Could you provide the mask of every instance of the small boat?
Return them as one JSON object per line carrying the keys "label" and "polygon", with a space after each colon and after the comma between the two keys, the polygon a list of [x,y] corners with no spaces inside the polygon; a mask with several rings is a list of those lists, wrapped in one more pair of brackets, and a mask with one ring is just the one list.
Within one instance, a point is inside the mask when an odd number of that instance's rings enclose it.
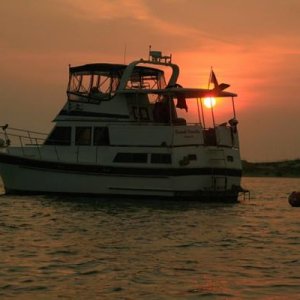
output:
{"label": "small boat", "polygon": [[300,207],[300,192],[293,191],[289,196],[288,199],[289,204],[294,207]]}
{"label": "small boat", "polygon": [[234,101],[237,94],[225,91],[230,85],[218,83],[215,73],[211,70],[210,83],[214,87],[202,88],[184,88],[178,84],[179,67],[172,62],[172,56],[165,56],[159,51],[154,51],[150,48],[148,58],[135,61],[129,64],[98,63],[69,67],[69,80],[67,90],[67,101],[54,120],[55,126],[47,136],[37,132],[13,128],[7,125],[2,126],[0,145],[0,171],[4,184],[6,193],[48,193],[88,195],[154,197],[176,198],[181,200],[194,199],[201,201],[237,201],[239,196],[245,190],[240,186],[242,171],[239,147],[238,126]]}

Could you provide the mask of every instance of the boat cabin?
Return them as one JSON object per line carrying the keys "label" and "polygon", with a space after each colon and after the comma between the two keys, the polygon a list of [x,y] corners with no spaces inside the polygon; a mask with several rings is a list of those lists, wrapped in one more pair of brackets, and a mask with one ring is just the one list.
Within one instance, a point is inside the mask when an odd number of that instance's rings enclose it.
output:
{"label": "boat cabin", "polygon": [[[77,146],[86,145],[96,146],[103,145],[121,145],[126,144],[132,135],[135,140],[128,144],[135,144],[137,139],[139,145],[149,145],[145,133],[148,132],[152,139],[151,145],[158,146],[162,144],[171,146],[171,137],[174,136],[173,143],[181,130],[176,130],[172,127],[187,126],[186,132],[193,132],[195,127],[202,137],[194,141],[195,144],[236,146],[238,141],[235,137],[236,124],[230,124],[228,120],[235,120],[234,98],[235,94],[223,91],[230,85],[218,85],[214,74],[214,89],[184,88],[177,83],[179,72],[179,67],[172,63],[169,56],[164,56],[154,51],[147,60],[134,61],[128,65],[122,64],[98,63],[79,66],[69,68],[69,80],[67,90],[67,102],[55,120],[56,126],[46,140],[45,145],[73,145]],[[232,97],[232,104],[231,115],[225,120],[218,121],[215,117],[216,113],[212,106],[208,113],[203,104],[203,99],[214,96],[219,97]],[[170,141],[162,140],[160,132],[165,136],[170,137]],[[187,115],[188,105],[192,108]],[[178,144],[188,143],[182,141]],[[169,74],[167,80],[165,74]],[[191,115],[195,119],[191,121]]]}

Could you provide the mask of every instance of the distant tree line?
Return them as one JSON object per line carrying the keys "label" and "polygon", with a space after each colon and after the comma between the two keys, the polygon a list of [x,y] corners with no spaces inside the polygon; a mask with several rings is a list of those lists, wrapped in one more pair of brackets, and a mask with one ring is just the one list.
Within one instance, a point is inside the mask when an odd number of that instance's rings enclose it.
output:
{"label": "distant tree line", "polygon": [[255,163],[249,162],[245,160],[242,161],[243,171],[243,176],[247,176],[252,177],[250,176],[265,177],[300,177],[300,159],[295,160],[291,160],[275,162],[261,162]]}

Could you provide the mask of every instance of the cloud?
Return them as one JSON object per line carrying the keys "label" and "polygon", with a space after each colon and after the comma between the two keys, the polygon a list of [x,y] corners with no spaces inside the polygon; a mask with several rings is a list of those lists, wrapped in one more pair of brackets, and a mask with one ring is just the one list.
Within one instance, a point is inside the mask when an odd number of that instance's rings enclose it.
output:
{"label": "cloud", "polygon": [[110,20],[122,18],[132,18],[140,20],[146,19],[148,16],[148,12],[147,8],[142,1],[136,0],[110,0],[112,1],[104,0],[100,1],[96,0],[92,0],[84,2],[80,0],[65,0],[66,4],[73,8],[78,17],[85,18],[91,20],[108,19]]}
{"label": "cloud", "polygon": [[[77,17],[85,19],[94,22],[98,22],[102,20],[108,20],[116,22],[126,19],[143,23],[148,29],[161,34],[162,33],[174,35],[192,35],[198,33],[193,27],[175,22],[171,22],[164,19],[164,14],[155,14],[150,8],[146,1],[136,0],[115,0],[111,1],[107,0],[102,0],[100,4],[98,0],[91,0],[87,3],[80,0],[65,0],[68,5],[75,11]],[[149,34],[145,30],[144,35]],[[154,6],[159,5],[157,2]]]}

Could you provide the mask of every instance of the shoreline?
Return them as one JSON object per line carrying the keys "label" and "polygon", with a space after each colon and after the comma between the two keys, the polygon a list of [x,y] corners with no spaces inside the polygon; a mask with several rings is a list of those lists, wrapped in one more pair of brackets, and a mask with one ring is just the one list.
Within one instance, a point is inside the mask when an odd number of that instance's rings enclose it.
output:
{"label": "shoreline", "polygon": [[242,161],[243,176],[250,177],[275,177],[300,178],[300,160],[299,159],[295,160],[291,160],[275,162],[265,162],[253,163],[243,160]]}

